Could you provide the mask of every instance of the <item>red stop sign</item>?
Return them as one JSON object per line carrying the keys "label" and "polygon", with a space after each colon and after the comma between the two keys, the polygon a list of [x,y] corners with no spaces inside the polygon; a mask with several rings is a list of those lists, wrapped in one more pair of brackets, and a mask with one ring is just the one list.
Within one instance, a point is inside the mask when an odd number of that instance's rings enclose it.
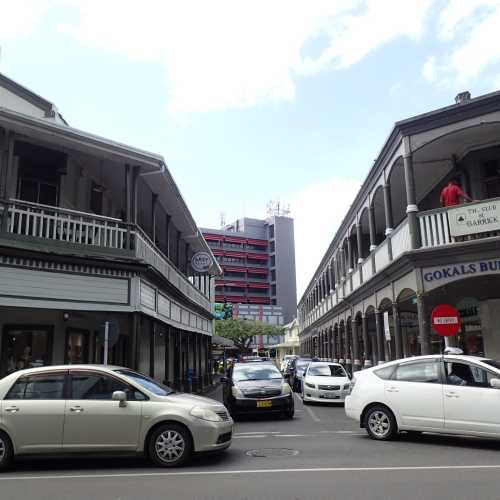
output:
{"label": "red stop sign", "polygon": [[440,304],[433,309],[431,316],[431,321],[432,327],[436,333],[442,336],[454,336],[460,330],[460,318],[457,309],[447,304]]}

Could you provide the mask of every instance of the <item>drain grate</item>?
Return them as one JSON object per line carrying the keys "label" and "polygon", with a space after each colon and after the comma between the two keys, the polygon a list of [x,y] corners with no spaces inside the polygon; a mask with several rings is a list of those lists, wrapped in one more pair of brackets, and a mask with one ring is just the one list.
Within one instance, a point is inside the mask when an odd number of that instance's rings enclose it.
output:
{"label": "drain grate", "polygon": [[261,449],[256,449],[247,451],[246,454],[248,456],[261,458],[272,457],[276,457],[295,456],[299,454],[299,451],[297,450],[282,448],[263,448]]}

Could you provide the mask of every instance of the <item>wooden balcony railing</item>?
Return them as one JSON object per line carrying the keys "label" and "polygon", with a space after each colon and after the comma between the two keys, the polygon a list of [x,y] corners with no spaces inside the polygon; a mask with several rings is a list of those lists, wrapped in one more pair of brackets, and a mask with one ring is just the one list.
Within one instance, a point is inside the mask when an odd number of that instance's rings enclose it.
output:
{"label": "wooden balcony railing", "polygon": [[138,259],[153,267],[186,296],[207,310],[211,311],[211,304],[208,298],[187,278],[179,272],[173,264],[156,246],[145,232],[138,226],[125,223],[123,220],[56,207],[27,202],[19,200],[12,200],[0,204],[0,232],[30,239],[39,239],[118,251],[128,251]]}

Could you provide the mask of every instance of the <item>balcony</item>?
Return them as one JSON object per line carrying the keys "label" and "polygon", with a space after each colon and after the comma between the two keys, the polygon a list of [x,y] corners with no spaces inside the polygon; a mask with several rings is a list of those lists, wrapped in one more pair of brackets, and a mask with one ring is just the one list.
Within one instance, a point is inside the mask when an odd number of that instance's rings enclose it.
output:
{"label": "balcony", "polygon": [[37,245],[44,244],[48,250],[60,249],[69,252],[76,251],[81,254],[119,257],[136,259],[151,266],[183,294],[209,312],[211,308],[210,300],[192,284],[187,277],[178,272],[173,264],[155,245],[139,226],[125,223],[121,220],[62,208],[16,200],[0,203],[0,236],[23,245],[33,244]]}

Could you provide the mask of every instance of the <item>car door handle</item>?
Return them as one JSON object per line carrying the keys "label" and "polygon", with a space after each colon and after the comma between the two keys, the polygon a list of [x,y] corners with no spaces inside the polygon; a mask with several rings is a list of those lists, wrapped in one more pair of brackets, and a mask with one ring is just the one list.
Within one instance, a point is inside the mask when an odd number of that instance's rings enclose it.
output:
{"label": "car door handle", "polygon": [[5,407],[5,411],[11,413],[15,413],[19,412],[19,408],[14,406],[6,408]]}
{"label": "car door handle", "polygon": [[446,392],[445,395],[446,397],[451,398],[459,398],[459,395],[457,393],[453,392]]}
{"label": "car door handle", "polygon": [[83,412],[85,410],[80,406],[73,406],[75,407],[70,407],[70,411],[72,412],[79,413]]}
{"label": "car door handle", "polygon": [[387,387],[387,392],[399,392],[399,389],[395,387],[389,387],[388,389]]}

